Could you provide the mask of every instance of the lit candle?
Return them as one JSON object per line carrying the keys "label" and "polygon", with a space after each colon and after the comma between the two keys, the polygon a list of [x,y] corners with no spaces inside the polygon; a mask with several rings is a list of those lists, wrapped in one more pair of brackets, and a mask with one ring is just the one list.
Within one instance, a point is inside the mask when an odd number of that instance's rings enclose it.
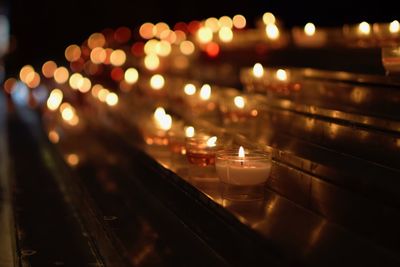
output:
{"label": "lit candle", "polygon": [[217,153],[216,164],[216,171],[222,183],[237,185],[257,185],[264,184],[270,175],[272,163],[270,156],[266,153],[250,151],[246,155],[243,147],[241,146],[237,152],[230,150],[224,150]]}
{"label": "lit candle", "polygon": [[216,150],[220,148],[222,143],[218,140],[217,136],[211,136],[203,134],[195,135],[195,136],[186,138],[186,153],[189,163],[204,167],[210,165],[215,165],[215,154]]}
{"label": "lit candle", "polygon": [[321,29],[317,29],[313,23],[310,22],[305,25],[303,29],[297,27],[293,28],[292,32],[294,41],[296,45],[304,47],[318,47],[322,46],[326,43],[327,35],[326,31],[325,31]]}

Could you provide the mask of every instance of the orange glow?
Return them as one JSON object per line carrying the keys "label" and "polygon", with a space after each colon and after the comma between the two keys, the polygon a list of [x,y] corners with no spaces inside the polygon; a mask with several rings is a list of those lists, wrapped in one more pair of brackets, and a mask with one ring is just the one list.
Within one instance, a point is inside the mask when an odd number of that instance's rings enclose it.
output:
{"label": "orange glow", "polygon": [[57,66],[55,62],[50,60],[50,61],[45,62],[42,67],[42,74],[47,78],[52,78],[56,69],[57,69]]}
{"label": "orange glow", "polygon": [[175,31],[176,39],[174,43],[177,44],[179,44],[184,41],[186,40],[186,36],[185,32],[184,32],[180,30],[177,30]]}
{"label": "orange glow", "polygon": [[56,132],[58,131],[52,130],[48,133],[48,136],[49,140],[53,143],[58,143],[60,138],[58,133]]}
{"label": "orange glow", "polygon": [[160,63],[159,57],[155,54],[150,54],[146,56],[145,56],[144,60],[144,64],[147,69],[150,70],[155,70],[159,67]]}
{"label": "orange glow", "polygon": [[[33,68],[31,65],[25,65],[25,66],[21,68],[19,75],[21,81],[25,83],[29,82],[29,80],[32,80],[33,78],[34,69]],[[29,79],[27,82],[27,76]]]}
{"label": "orange glow", "polygon": [[233,26],[238,29],[242,29],[246,27],[246,18],[242,15],[238,14],[233,17]]}
{"label": "orange glow", "polygon": [[75,73],[71,75],[69,79],[69,84],[72,89],[78,89],[82,79],[83,79],[83,76],[79,73]]}
{"label": "orange glow", "polygon": [[134,56],[138,57],[143,56],[144,52],[144,43],[142,42],[138,42],[134,43],[131,47],[131,52]]}
{"label": "orange glow", "polygon": [[174,31],[170,30],[165,30],[161,33],[160,38],[160,39],[166,41],[171,44],[175,42],[177,38],[176,33]]}
{"label": "orange glow", "polygon": [[219,39],[223,42],[231,42],[233,38],[233,33],[231,29],[231,28],[224,26],[219,30],[218,36],[219,34]]}
{"label": "orange glow", "polygon": [[188,25],[188,29],[191,34],[195,34],[201,26],[201,23],[198,21],[191,21]]}
{"label": "orange glow", "polygon": [[153,29],[155,32],[155,36],[158,38],[160,38],[162,32],[166,30],[169,30],[169,26],[165,23],[164,22],[160,22],[156,24],[154,29]]}
{"label": "orange glow", "polygon": [[6,93],[11,94],[12,91],[17,80],[14,78],[8,78],[4,83],[4,89]]}
{"label": "orange glow", "polygon": [[[31,72],[31,74],[30,72],[27,78],[28,81],[27,86],[30,88],[36,88],[40,83],[40,76],[39,74],[35,72]],[[31,76],[33,77],[30,77]]]}
{"label": "orange glow", "polygon": [[111,74],[111,78],[116,81],[121,81],[124,77],[124,72],[122,68],[120,67],[116,67],[112,69]]}
{"label": "orange glow", "polygon": [[153,54],[157,53],[157,46],[159,42],[159,41],[155,39],[150,39],[152,40],[147,41],[144,46],[144,50],[145,54],[150,55],[148,54]]}
{"label": "orange glow", "polygon": [[107,55],[105,49],[104,49],[101,47],[97,47],[93,49],[90,54],[90,58],[93,63],[98,64],[104,63],[105,60]]}
{"label": "orange glow", "polygon": [[91,82],[88,78],[84,78],[80,80],[78,85],[78,89],[81,93],[85,93],[89,91],[91,88]]}
{"label": "orange glow", "polygon": [[213,32],[210,28],[206,27],[202,27],[198,30],[197,34],[197,38],[200,43],[207,43],[212,41],[213,37]]}
{"label": "orange glow", "polygon": [[214,17],[209,17],[211,18],[206,19],[205,23],[205,27],[210,29],[212,32],[216,32],[218,31],[220,27],[218,19]]}
{"label": "orange glow", "polygon": [[219,18],[218,22],[220,27],[223,28],[221,27],[226,27],[230,29],[232,29],[233,25],[233,22],[231,18],[227,16],[223,16]]}
{"label": "orange glow", "polygon": [[117,42],[122,43],[126,43],[131,37],[131,30],[127,27],[120,27],[115,31],[114,36],[114,38]]}
{"label": "orange glow", "polygon": [[126,55],[124,51],[120,49],[116,49],[118,50],[114,50],[111,54],[110,59],[111,64],[115,66],[121,66],[125,63],[126,59]]}
{"label": "orange glow", "polygon": [[92,87],[91,92],[91,93],[93,97],[97,98],[101,89],[103,89],[103,86],[99,84],[96,84]]}
{"label": "orange glow", "polygon": [[172,62],[174,67],[178,69],[184,69],[188,67],[189,65],[189,61],[187,57],[183,55],[173,57],[173,62]]}
{"label": "orange glow", "polygon": [[57,83],[62,84],[69,80],[69,72],[67,68],[63,67],[59,67],[55,70],[54,75],[54,79]]}
{"label": "orange glow", "polygon": [[125,80],[128,84],[133,84],[137,82],[139,77],[139,75],[138,71],[134,68],[128,68],[125,72],[124,76]]}
{"label": "orange glow", "polygon": [[156,74],[152,76],[150,80],[150,86],[155,90],[159,90],[163,88],[165,83],[164,77],[163,76],[159,74]]}
{"label": "orange glow", "polygon": [[153,24],[149,22],[142,24],[139,30],[139,32],[140,36],[144,39],[150,39],[154,37],[155,28],[154,24]]}
{"label": "orange glow", "polygon": [[363,35],[369,35],[371,31],[371,28],[370,24],[364,21],[360,23],[358,27],[358,32]]}
{"label": "orange glow", "polygon": [[94,64],[92,61],[87,61],[84,66],[84,70],[86,74],[90,75],[94,75],[99,74],[102,70],[101,65]]}
{"label": "orange glow", "polygon": [[275,40],[279,38],[280,34],[278,27],[274,24],[268,24],[265,29],[267,37],[272,40]]}
{"label": "orange glow", "polygon": [[75,166],[79,164],[79,158],[77,154],[68,154],[66,157],[66,159],[67,163],[71,166]]}
{"label": "orange glow", "polygon": [[75,61],[79,59],[81,55],[81,50],[79,46],[75,44],[71,44],[73,45],[69,45],[65,50],[65,57],[67,60],[67,61],[71,62]]}
{"label": "orange glow", "polygon": [[105,50],[106,56],[103,62],[103,64],[104,64],[108,65],[111,64],[110,58],[112,53],[113,53],[114,50],[111,48],[106,48]]}
{"label": "orange glow", "polygon": [[194,50],[195,50],[195,46],[194,45],[191,41],[187,40],[188,41],[184,41],[180,43],[180,51],[185,55],[189,55],[193,54]]}
{"label": "orange glow", "polygon": [[268,25],[270,24],[274,24],[276,23],[276,19],[274,15],[272,13],[268,12],[267,12],[265,13],[264,13],[262,18],[264,23],[264,24]]}
{"label": "orange glow", "polygon": [[316,30],[316,28],[314,24],[309,22],[310,23],[307,23],[304,27],[304,33],[308,36],[313,36],[315,34]]}
{"label": "orange glow", "polygon": [[105,45],[106,41],[104,35],[101,33],[93,33],[88,39],[88,45],[90,49],[93,49],[97,47],[103,47]]}
{"label": "orange glow", "polygon": [[47,105],[48,109],[53,111],[57,109],[60,105],[63,99],[63,94],[61,90],[57,88],[56,88],[52,90],[47,100]]}
{"label": "orange glow", "polygon": [[112,92],[107,95],[105,100],[107,105],[112,106],[118,105],[117,104],[119,100],[118,99],[118,95]]}
{"label": "orange glow", "polygon": [[85,61],[84,60],[83,58],[80,58],[76,61],[70,62],[70,67],[71,71],[77,72],[81,72],[83,70]]}
{"label": "orange glow", "polygon": [[208,56],[213,57],[219,56],[218,55],[220,50],[219,45],[213,42],[209,42],[211,43],[208,43],[206,47],[206,51],[208,55]]}

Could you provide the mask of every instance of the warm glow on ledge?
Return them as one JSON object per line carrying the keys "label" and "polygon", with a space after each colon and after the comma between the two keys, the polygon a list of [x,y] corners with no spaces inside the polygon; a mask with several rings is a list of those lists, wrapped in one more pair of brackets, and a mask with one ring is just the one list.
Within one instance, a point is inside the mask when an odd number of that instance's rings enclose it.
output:
{"label": "warm glow on ledge", "polygon": [[210,99],[211,95],[211,86],[209,84],[205,84],[201,87],[200,92],[200,98],[205,101]]}
{"label": "warm glow on ledge", "polygon": [[389,26],[389,31],[392,33],[398,33],[400,30],[400,25],[399,21],[395,20],[391,22]]}
{"label": "warm glow on ledge", "polygon": [[274,24],[268,24],[265,29],[267,37],[272,40],[275,40],[279,38],[280,34],[278,27]]}
{"label": "warm glow on ledge", "polygon": [[370,24],[364,21],[359,24],[358,29],[359,33],[365,35],[369,35],[371,31],[371,27]]}
{"label": "warm glow on ledge", "polygon": [[287,79],[287,73],[286,71],[282,69],[278,69],[276,73],[276,78],[281,81],[286,81]]}

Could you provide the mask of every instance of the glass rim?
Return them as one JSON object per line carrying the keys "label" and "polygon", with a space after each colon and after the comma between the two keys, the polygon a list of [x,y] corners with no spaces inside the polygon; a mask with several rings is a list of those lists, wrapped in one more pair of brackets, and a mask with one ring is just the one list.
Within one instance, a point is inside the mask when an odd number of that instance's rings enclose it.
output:
{"label": "glass rim", "polygon": [[[255,150],[249,149],[245,149],[244,161],[245,160],[272,160],[272,153],[259,149],[253,149]],[[238,158],[238,149],[222,149],[217,151],[216,152],[216,159],[224,159],[232,161],[242,161],[243,159]]]}

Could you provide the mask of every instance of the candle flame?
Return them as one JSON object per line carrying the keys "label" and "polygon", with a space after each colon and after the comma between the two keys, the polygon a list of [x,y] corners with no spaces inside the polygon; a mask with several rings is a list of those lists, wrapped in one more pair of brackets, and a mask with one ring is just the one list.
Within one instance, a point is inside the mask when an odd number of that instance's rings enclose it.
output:
{"label": "candle flame", "polygon": [[281,81],[286,81],[287,79],[287,73],[286,71],[282,69],[278,69],[276,73],[276,78]]}
{"label": "candle flame", "polygon": [[196,87],[192,84],[187,84],[184,86],[184,90],[185,94],[190,95],[194,95],[196,92]]}
{"label": "candle flame", "polygon": [[313,36],[315,34],[316,30],[316,28],[314,24],[309,22],[309,23],[306,24],[304,28],[304,31],[307,36]]}
{"label": "candle flame", "polygon": [[269,24],[275,24],[276,20],[274,15],[270,12],[265,12],[267,13],[264,13],[262,18],[264,23],[264,24],[268,25]]}
{"label": "candle flame", "polygon": [[206,145],[209,147],[215,147],[216,145],[217,137],[215,136],[210,137],[206,142]]}
{"label": "candle flame", "polygon": [[238,108],[243,109],[245,106],[245,101],[243,97],[241,96],[236,96],[234,99],[234,103]]}
{"label": "candle flame", "polygon": [[156,74],[152,76],[150,80],[150,86],[155,90],[159,90],[163,88],[165,83],[164,77],[163,76],[159,74]]}
{"label": "candle flame", "polygon": [[160,107],[159,107],[155,110],[154,114],[154,118],[157,120],[159,118],[163,117],[166,113],[164,108]]}
{"label": "candle flame", "polygon": [[279,31],[278,27],[274,24],[268,24],[265,29],[267,37],[272,40],[274,40],[278,39],[280,34]]}
{"label": "candle flame", "polygon": [[370,34],[371,28],[369,24],[370,23],[368,23],[364,21],[359,24],[358,29],[361,34],[368,35]]}
{"label": "candle flame", "polygon": [[187,128],[186,126],[185,132],[185,136],[190,138],[191,136],[192,138],[195,134],[195,130],[193,126],[188,126]]}
{"label": "candle flame", "polygon": [[264,69],[262,65],[263,64],[257,63],[253,66],[253,75],[258,78],[261,78],[264,74]]}
{"label": "candle flame", "polygon": [[200,92],[200,98],[205,101],[205,100],[209,100],[211,96],[211,88],[209,84],[205,84],[201,87]]}
{"label": "candle flame", "polygon": [[116,106],[114,105],[118,104],[119,99],[117,94],[113,93],[108,93],[110,94],[107,94],[105,101],[108,104],[106,105],[112,106]]}
{"label": "candle flame", "polygon": [[158,127],[163,130],[168,130],[171,128],[172,124],[172,117],[168,114],[165,112],[164,108],[160,107],[158,107],[155,111],[153,117],[154,115],[155,122],[157,126]]}
{"label": "candle flame", "polygon": [[400,30],[400,25],[399,21],[395,20],[391,22],[389,26],[389,31],[392,33],[398,33]]}
{"label": "candle flame", "polygon": [[245,156],[245,152],[243,147],[241,145],[238,151],[238,157],[242,160],[243,160]]}

